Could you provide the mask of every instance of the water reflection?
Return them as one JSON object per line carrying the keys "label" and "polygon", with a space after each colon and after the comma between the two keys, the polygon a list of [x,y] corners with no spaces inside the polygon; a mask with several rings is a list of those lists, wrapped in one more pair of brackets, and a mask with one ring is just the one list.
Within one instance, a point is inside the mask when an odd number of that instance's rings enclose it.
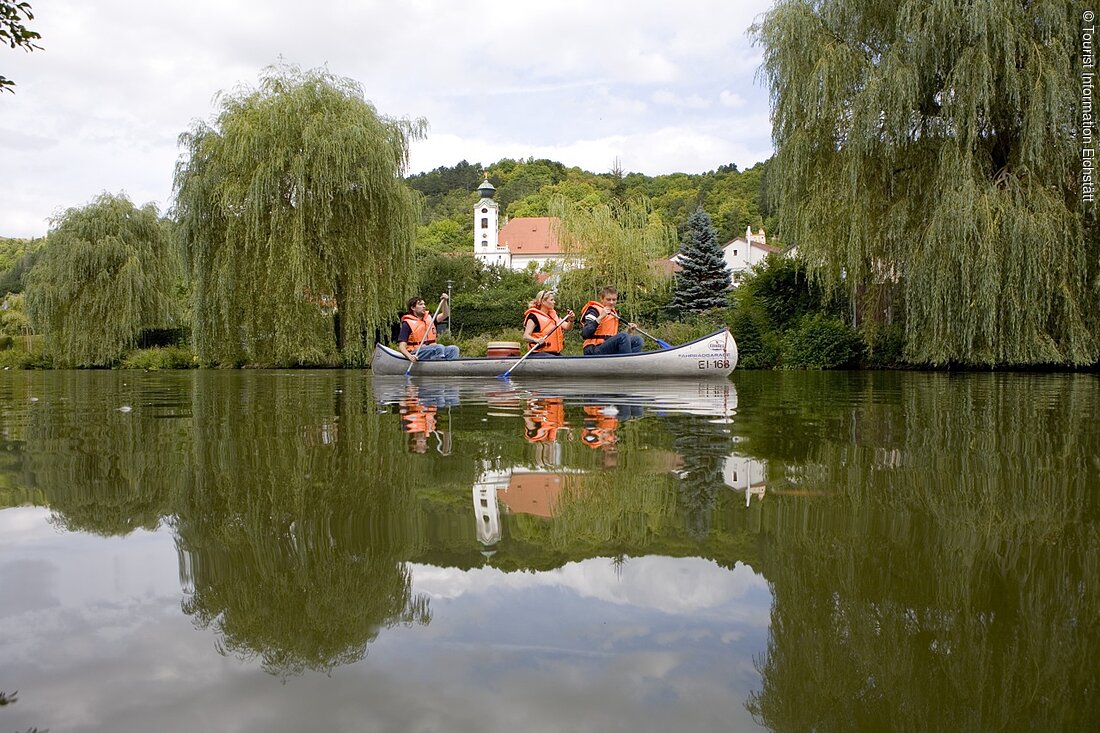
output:
{"label": "water reflection", "polygon": [[[586,643],[617,630],[601,651],[619,661],[640,650],[663,671],[622,689],[609,705],[621,712],[652,699],[682,715],[749,711],[767,729],[1083,729],[1100,715],[1091,669],[1100,649],[1100,386],[1092,375],[740,374],[736,385],[676,383],[638,386],[370,379],[368,374],[336,371],[150,374],[87,372],[5,376],[0,386],[4,454],[0,455],[0,498],[6,506],[43,503],[64,533],[45,528],[53,543],[111,536],[105,567],[148,539],[168,537],[173,590],[177,563],[187,632],[193,624],[211,635],[204,643],[281,677],[342,666],[391,674],[407,685],[447,655],[434,642],[446,635],[456,677],[476,661],[525,705],[587,663],[592,679],[615,678],[615,663],[539,651],[565,615]],[[0,616],[21,628],[0,637],[0,672],[13,673],[12,649],[37,638],[41,649],[69,648],[45,626],[23,622],[60,604],[72,555],[36,556],[40,535],[18,535],[14,508],[3,512]],[[678,604],[682,594],[731,581],[738,573],[769,585],[761,597],[770,626],[735,649],[714,641],[747,632]],[[57,667],[41,668],[22,656],[27,689],[49,689]],[[487,587],[512,593],[512,626],[499,615]],[[102,570],[94,603],[110,607],[114,570]],[[503,665],[495,656],[503,635],[526,662]],[[677,586],[675,579],[688,567],[705,568],[706,582]],[[703,679],[716,688],[701,711],[690,691]],[[26,723],[59,727],[22,698]],[[482,691],[463,713],[492,708],[495,695]],[[553,672],[532,685],[531,668],[554,657]],[[727,681],[735,668],[750,680],[732,692]],[[741,596],[730,594],[721,614],[738,611]],[[706,652],[712,667],[691,667]],[[573,595],[556,596],[565,577]]]}
{"label": "water reflection", "polygon": [[321,399],[299,379],[245,379],[226,390],[218,373],[202,373],[196,378],[193,406],[196,449],[193,480],[182,495],[174,522],[186,597],[184,608],[198,626],[217,629],[223,649],[245,658],[258,657],[267,671],[292,675],[307,669],[325,670],[361,658],[381,628],[395,624],[426,623],[431,617],[426,597],[413,597],[403,558],[412,553],[419,540],[414,521],[414,490],[424,472],[391,459],[400,449],[400,436],[382,428],[382,417],[362,407],[362,384],[356,380],[328,383],[328,399]]}
{"label": "water reflection", "polygon": [[[755,416],[743,415],[744,443],[770,457],[788,494],[762,536],[766,573],[775,595],[768,652],[759,665],[764,681],[749,707],[771,729],[896,729],[937,730],[1087,730],[1100,718],[1093,671],[1100,644],[1100,393],[1095,377],[1084,375],[833,375],[783,386],[747,378],[738,385],[760,408]],[[766,418],[789,413],[807,439],[800,444],[786,439]]]}

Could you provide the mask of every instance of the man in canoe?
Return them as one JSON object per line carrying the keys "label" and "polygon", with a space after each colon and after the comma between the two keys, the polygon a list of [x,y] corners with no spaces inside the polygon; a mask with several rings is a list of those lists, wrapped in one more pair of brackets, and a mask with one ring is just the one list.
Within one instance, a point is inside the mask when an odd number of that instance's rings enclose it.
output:
{"label": "man in canoe", "polygon": [[583,309],[581,334],[584,341],[583,353],[587,356],[632,353],[642,352],[643,337],[634,334],[637,327],[636,323],[628,323],[625,332],[619,333],[620,320],[616,307],[619,292],[613,287],[607,286],[600,291],[600,301],[589,301]]}
{"label": "man in canoe", "polygon": [[564,332],[573,328],[574,314],[572,310],[568,311],[563,322],[558,327],[559,318],[555,309],[556,299],[552,290],[540,290],[530,304],[525,314],[523,341],[535,345],[535,351],[531,353],[532,357],[543,356],[560,356],[564,343]]}
{"label": "man in canoe", "polygon": [[398,349],[409,361],[450,360],[459,358],[459,348],[453,345],[445,346],[436,343],[437,337],[436,324],[449,319],[449,308],[448,295],[444,292],[440,297],[440,303],[434,317],[428,314],[424,299],[417,295],[407,301],[408,313],[403,316],[398,338]]}

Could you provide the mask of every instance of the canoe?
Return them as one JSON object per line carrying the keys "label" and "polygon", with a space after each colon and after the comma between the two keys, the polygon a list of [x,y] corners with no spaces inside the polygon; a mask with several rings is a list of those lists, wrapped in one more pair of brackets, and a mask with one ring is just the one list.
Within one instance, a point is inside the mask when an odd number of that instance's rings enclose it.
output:
{"label": "canoe", "polygon": [[[657,377],[704,379],[727,377],[734,370],[737,360],[737,345],[728,329],[721,329],[699,339],[667,349],[629,354],[593,356],[528,357],[510,373],[513,377],[647,379]],[[468,357],[449,361],[424,361],[413,363],[410,374],[417,376],[450,376],[473,377],[500,376],[517,363],[518,358]],[[410,362],[396,350],[377,343],[371,363],[372,372],[379,375],[404,375]]]}

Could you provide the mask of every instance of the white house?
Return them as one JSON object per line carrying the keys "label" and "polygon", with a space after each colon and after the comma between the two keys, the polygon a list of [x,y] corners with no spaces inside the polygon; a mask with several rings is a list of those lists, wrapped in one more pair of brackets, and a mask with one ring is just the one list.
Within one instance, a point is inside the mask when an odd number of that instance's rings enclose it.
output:
{"label": "white house", "polygon": [[562,251],[556,232],[557,219],[550,217],[520,217],[506,221],[503,227],[498,227],[498,205],[492,198],[496,188],[486,179],[478,188],[481,198],[474,208],[474,256],[485,265],[498,265],[514,270],[524,270],[532,262],[538,269],[549,262],[564,264],[565,255]]}
{"label": "white house", "polygon": [[[767,244],[766,235],[762,228],[755,234],[751,232],[751,227],[747,227],[745,236],[734,239],[726,243],[723,247],[723,255],[731,274],[732,286],[736,287],[750,270],[756,265],[763,261],[768,254],[784,252],[781,248]],[[676,266],[670,269],[678,270],[683,255],[677,253],[668,260]]]}

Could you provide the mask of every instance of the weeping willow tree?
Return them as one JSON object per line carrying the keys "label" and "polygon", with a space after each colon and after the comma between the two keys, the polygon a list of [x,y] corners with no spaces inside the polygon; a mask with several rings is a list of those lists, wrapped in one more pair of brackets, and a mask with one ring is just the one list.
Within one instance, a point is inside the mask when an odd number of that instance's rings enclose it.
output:
{"label": "weeping willow tree", "polygon": [[186,151],[175,171],[176,211],[193,281],[195,350],[205,359],[226,363],[249,361],[286,365],[329,362],[364,363],[374,332],[398,310],[412,283],[414,241],[417,216],[416,199],[403,182],[411,140],[421,138],[427,123],[380,116],[354,81],[321,70],[301,71],[293,66],[268,67],[257,89],[246,88],[220,96],[221,110],[213,124],[199,122],[179,139]]}
{"label": "weeping willow tree", "polygon": [[753,30],[764,49],[763,72],[771,88],[780,219],[786,240],[797,242],[811,273],[828,286],[846,288],[858,305],[871,305],[874,292],[903,285],[908,359],[916,363],[1019,364],[1094,362],[1098,354],[1097,226],[1081,199],[1080,151],[1076,134],[1080,117],[1078,40],[1084,3],[1074,0],[987,0],[975,3],[929,3],[922,0],[781,0]]}
{"label": "weeping willow tree", "polygon": [[[551,215],[559,220],[557,235],[571,269],[562,280],[560,300],[576,307],[591,299],[597,299],[600,288],[607,285],[615,286],[621,293],[635,296],[659,287],[662,281],[653,265],[653,260],[676,249],[675,230],[663,222],[644,199],[633,199],[623,202],[615,201],[590,207],[555,196],[550,205]],[[620,310],[629,316],[635,315],[634,298],[626,297],[620,305]]]}
{"label": "weeping willow tree", "polygon": [[141,329],[168,324],[173,319],[171,294],[179,271],[178,259],[152,203],[137,209],[125,195],[102,194],[87,206],[69,209],[53,221],[41,258],[27,276],[26,299],[27,313],[36,330],[47,335],[47,346],[60,366],[107,366],[114,363],[135,346]]}

